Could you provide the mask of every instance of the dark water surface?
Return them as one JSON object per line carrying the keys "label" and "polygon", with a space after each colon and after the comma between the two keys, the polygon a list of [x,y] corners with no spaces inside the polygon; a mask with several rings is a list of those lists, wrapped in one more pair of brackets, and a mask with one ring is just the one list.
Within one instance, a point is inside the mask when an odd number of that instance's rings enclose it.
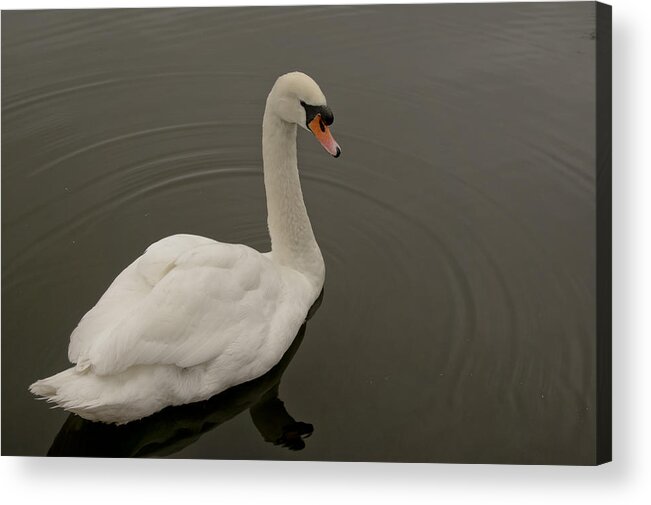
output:
{"label": "dark water surface", "polygon": [[[2,12],[2,454],[91,453],[107,453],[212,458],[591,464],[595,457],[595,68],[594,3],[407,6],[184,9]],[[327,267],[324,298],[289,357],[268,377],[205,403],[170,411],[124,429],[89,424],[30,397],[28,384],[66,368],[68,335],[119,272],[153,242],[171,233],[192,233],[269,249],[261,161],[261,122],[266,95],[278,75],[297,68],[309,74],[321,85],[335,114],[334,134],[344,150],[341,159],[331,159],[307,132],[299,131],[299,161],[306,203]]]}

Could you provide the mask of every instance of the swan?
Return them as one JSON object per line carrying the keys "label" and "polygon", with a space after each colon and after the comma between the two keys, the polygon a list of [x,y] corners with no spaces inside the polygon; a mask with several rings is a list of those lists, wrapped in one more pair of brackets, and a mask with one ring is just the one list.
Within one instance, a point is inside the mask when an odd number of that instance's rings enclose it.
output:
{"label": "swan", "polygon": [[90,421],[123,424],[149,416],[166,407],[205,400],[231,387],[261,377],[282,359],[322,290],[325,274],[325,265],[304,204],[297,166],[296,143],[297,124],[311,132],[331,156],[338,157],[342,151],[329,130],[334,117],[318,84],[303,72],[292,72],[278,77],[267,98],[262,124],[263,168],[271,251],[262,253],[245,245],[224,243],[196,235],[180,234],[164,238],[149,246],[144,253],[118,275],[97,303],[81,320],[70,336],[68,358],[74,366],[48,378],[36,381],[29,388],[34,395]]}

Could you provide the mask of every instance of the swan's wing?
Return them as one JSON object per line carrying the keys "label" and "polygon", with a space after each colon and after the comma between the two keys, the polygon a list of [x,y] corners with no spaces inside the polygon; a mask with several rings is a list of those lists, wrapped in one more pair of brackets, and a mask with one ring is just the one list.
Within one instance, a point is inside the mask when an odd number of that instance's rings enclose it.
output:
{"label": "swan's wing", "polygon": [[199,365],[223,354],[255,356],[269,335],[270,325],[279,305],[285,303],[286,293],[278,267],[262,254],[246,246],[216,243],[192,249],[177,259],[167,273],[146,296],[131,315],[120,322],[113,330],[90,349],[88,359],[95,373],[102,375],[118,373],[134,365],[171,364],[184,368]]}
{"label": "swan's wing", "polygon": [[216,242],[210,239],[193,235],[174,235],[160,240],[149,246],[145,252],[118,275],[94,307],[86,313],[70,336],[68,356],[71,363],[78,363],[81,357],[86,356],[94,343],[107,335],[126,317],[131,314],[169,270],[176,259],[189,250],[198,246]]}

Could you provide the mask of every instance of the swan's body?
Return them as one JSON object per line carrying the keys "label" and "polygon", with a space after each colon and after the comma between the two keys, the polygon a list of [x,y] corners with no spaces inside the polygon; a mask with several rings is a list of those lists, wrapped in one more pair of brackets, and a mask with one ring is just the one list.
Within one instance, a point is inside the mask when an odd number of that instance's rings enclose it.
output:
{"label": "swan's body", "polygon": [[[153,244],[118,276],[98,302],[82,319],[70,337],[69,359],[75,366],[51,377],[36,382],[29,388],[33,393],[87,419],[120,424],[147,416],[167,406],[204,400],[230,387],[260,377],[277,363],[289,347],[323,286],[325,270],[322,256],[315,239],[302,197],[296,159],[296,124],[307,125],[334,156],[340,153],[321,117],[333,121],[319,87],[305,74],[291,73],[279,78],[268,97],[263,122],[263,146],[264,174],[272,252],[262,253],[244,245],[222,243],[195,235],[172,235]],[[311,123],[320,121],[320,131]]]}

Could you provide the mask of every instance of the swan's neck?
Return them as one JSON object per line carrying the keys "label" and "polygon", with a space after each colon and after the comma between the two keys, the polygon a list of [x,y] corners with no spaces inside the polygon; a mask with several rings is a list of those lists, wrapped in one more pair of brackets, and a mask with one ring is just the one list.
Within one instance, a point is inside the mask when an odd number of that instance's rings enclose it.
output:
{"label": "swan's neck", "polygon": [[299,271],[305,275],[320,288],[323,282],[324,272],[324,265],[321,253],[316,242],[304,202],[298,173],[296,147],[296,125],[285,122],[266,109],[263,121],[263,151],[264,179],[267,199],[268,223],[272,246],[272,260]]}

